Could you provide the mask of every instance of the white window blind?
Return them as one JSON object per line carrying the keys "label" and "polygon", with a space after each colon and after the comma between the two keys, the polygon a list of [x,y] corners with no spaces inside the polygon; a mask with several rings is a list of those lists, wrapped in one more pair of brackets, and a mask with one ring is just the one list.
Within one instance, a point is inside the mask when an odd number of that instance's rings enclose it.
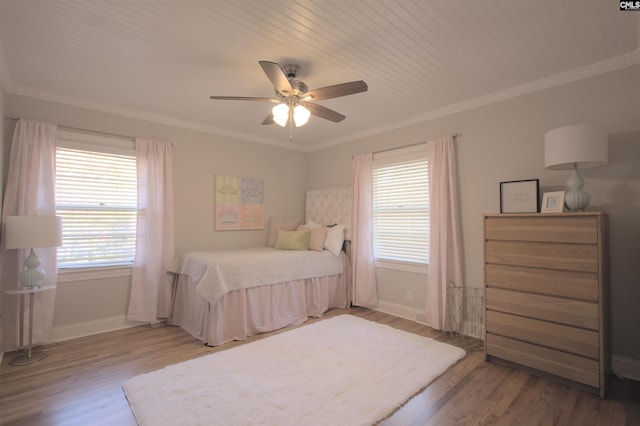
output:
{"label": "white window blind", "polygon": [[382,161],[374,161],[373,170],[374,200],[373,212],[374,232],[374,255],[377,259],[424,264],[428,264],[429,254],[429,194],[428,163],[425,153],[415,155],[405,156],[401,159],[386,158]]}
{"label": "white window blind", "polygon": [[126,265],[132,264],[135,256],[137,195],[136,164],[135,156],[66,148],[58,146],[56,153],[56,213],[63,218],[63,245],[58,248],[58,263],[60,269],[69,268]]}

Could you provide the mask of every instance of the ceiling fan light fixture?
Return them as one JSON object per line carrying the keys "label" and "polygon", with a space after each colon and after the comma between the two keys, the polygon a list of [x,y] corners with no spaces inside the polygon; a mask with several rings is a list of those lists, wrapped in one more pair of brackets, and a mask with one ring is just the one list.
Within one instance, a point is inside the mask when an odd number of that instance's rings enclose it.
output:
{"label": "ceiling fan light fixture", "polygon": [[286,126],[288,120],[289,114],[289,106],[284,103],[280,103],[272,108],[273,119],[275,123],[282,127]]}
{"label": "ceiling fan light fixture", "polygon": [[293,127],[300,127],[306,124],[312,115],[338,124],[347,117],[344,115],[315,103],[315,101],[336,98],[363,92],[368,90],[367,84],[361,80],[338,84],[314,89],[310,91],[305,83],[296,79],[299,68],[296,64],[281,66],[276,62],[260,60],[259,63],[263,71],[274,87],[276,97],[216,96],[209,96],[214,100],[234,100],[267,102],[278,104],[272,108],[270,114],[262,121],[261,125],[270,125],[275,123],[282,127],[289,125],[291,140],[293,133]]}
{"label": "ceiling fan light fixture", "polygon": [[293,118],[296,125],[296,127],[300,127],[307,123],[309,119],[311,114],[309,110],[302,105],[297,105],[294,109]]}

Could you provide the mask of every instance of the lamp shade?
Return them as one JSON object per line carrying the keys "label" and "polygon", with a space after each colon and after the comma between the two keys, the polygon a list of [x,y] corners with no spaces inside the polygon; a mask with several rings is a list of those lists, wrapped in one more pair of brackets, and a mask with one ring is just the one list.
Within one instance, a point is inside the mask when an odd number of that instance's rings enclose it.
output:
{"label": "lamp shade", "polygon": [[54,247],[62,245],[62,218],[58,216],[44,215],[30,215],[26,216],[6,216],[5,249],[11,249]]}
{"label": "lamp shade", "polygon": [[545,168],[553,170],[565,170],[577,168],[585,168],[602,166],[608,163],[608,136],[606,128],[602,126],[589,124],[582,124],[563,127],[548,131],[545,135]]}
{"label": "lamp shade", "polygon": [[297,105],[294,109],[294,121],[296,125],[296,127],[298,127],[302,126],[308,122],[310,116],[310,112],[308,109],[301,105]]}
{"label": "lamp shade", "polygon": [[289,116],[289,106],[284,103],[280,103],[272,108],[273,119],[275,123],[282,127],[286,126]]}

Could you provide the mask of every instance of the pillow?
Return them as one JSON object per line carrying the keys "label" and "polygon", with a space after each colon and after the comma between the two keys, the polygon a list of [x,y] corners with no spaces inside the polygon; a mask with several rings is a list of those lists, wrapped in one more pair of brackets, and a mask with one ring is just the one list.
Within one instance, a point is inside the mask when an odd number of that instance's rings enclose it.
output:
{"label": "pillow", "polygon": [[307,224],[305,226],[309,228],[310,229],[319,228],[324,226],[317,223],[312,220],[309,220]]}
{"label": "pillow", "polygon": [[296,219],[285,223],[276,219],[270,218],[269,227],[268,239],[267,244],[268,247],[274,247],[278,234],[278,230],[292,231],[296,229],[300,223],[300,219]]}
{"label": "pillow", "polygon": [[309,250],[319,251],[323,251],[327,232],[327,228],[311,220],[309,220],[307,224],[301,225],[296,229],[301,230],[306,229],[310,230]]}
{"label": "pillow", "polygon": [[323,225],[321,225],[311,220],[309,220],[309,222],[305,224],[298,226],[298,230],[303,229],[313,229],[323,227]]}
{"label": "pillow", "polygon": [[274,248],[284,250],[309,250],[309,243],[310,231],[306,229],[298,231],[287,231],[280,229],[277,234],[277,238],[275,243]]}
{"label": "pillow", "polygon": [[309,229],[310,233],[309,240],[309,250],[318,251],[324,251],[325,243],[328,231],[324,226],[319,226],[321,227],[313,228]]}
{"label": "pillow", "polygon": [[336,225],[329,228],[325,242],[325,249],[329,250],[333,255],[338,256],[342,248],[344,240],[344,225]]}

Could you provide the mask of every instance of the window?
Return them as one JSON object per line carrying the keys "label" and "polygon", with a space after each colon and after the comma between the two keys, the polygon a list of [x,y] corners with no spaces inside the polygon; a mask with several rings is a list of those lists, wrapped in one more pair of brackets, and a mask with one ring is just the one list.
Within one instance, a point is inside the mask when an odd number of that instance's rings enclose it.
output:
{"label": "window", "polygon": [[130,148],[117,147],[124,141],[79,134],[63,140],[60,133],[56,153],[56,213],[63,218],[63,244],[58,250],[58,265],[60,269],[132,265],[135,255],[136,239],[137,192],[136,159],[132,146],[133,142],[129,142]]}
{"label": "window", "polygon": [[428,165],[425,145],[376,154],[373,163],[373,205],[374,253],[376,260],[415,264],[427,267],[429,256],[429,188]]}

